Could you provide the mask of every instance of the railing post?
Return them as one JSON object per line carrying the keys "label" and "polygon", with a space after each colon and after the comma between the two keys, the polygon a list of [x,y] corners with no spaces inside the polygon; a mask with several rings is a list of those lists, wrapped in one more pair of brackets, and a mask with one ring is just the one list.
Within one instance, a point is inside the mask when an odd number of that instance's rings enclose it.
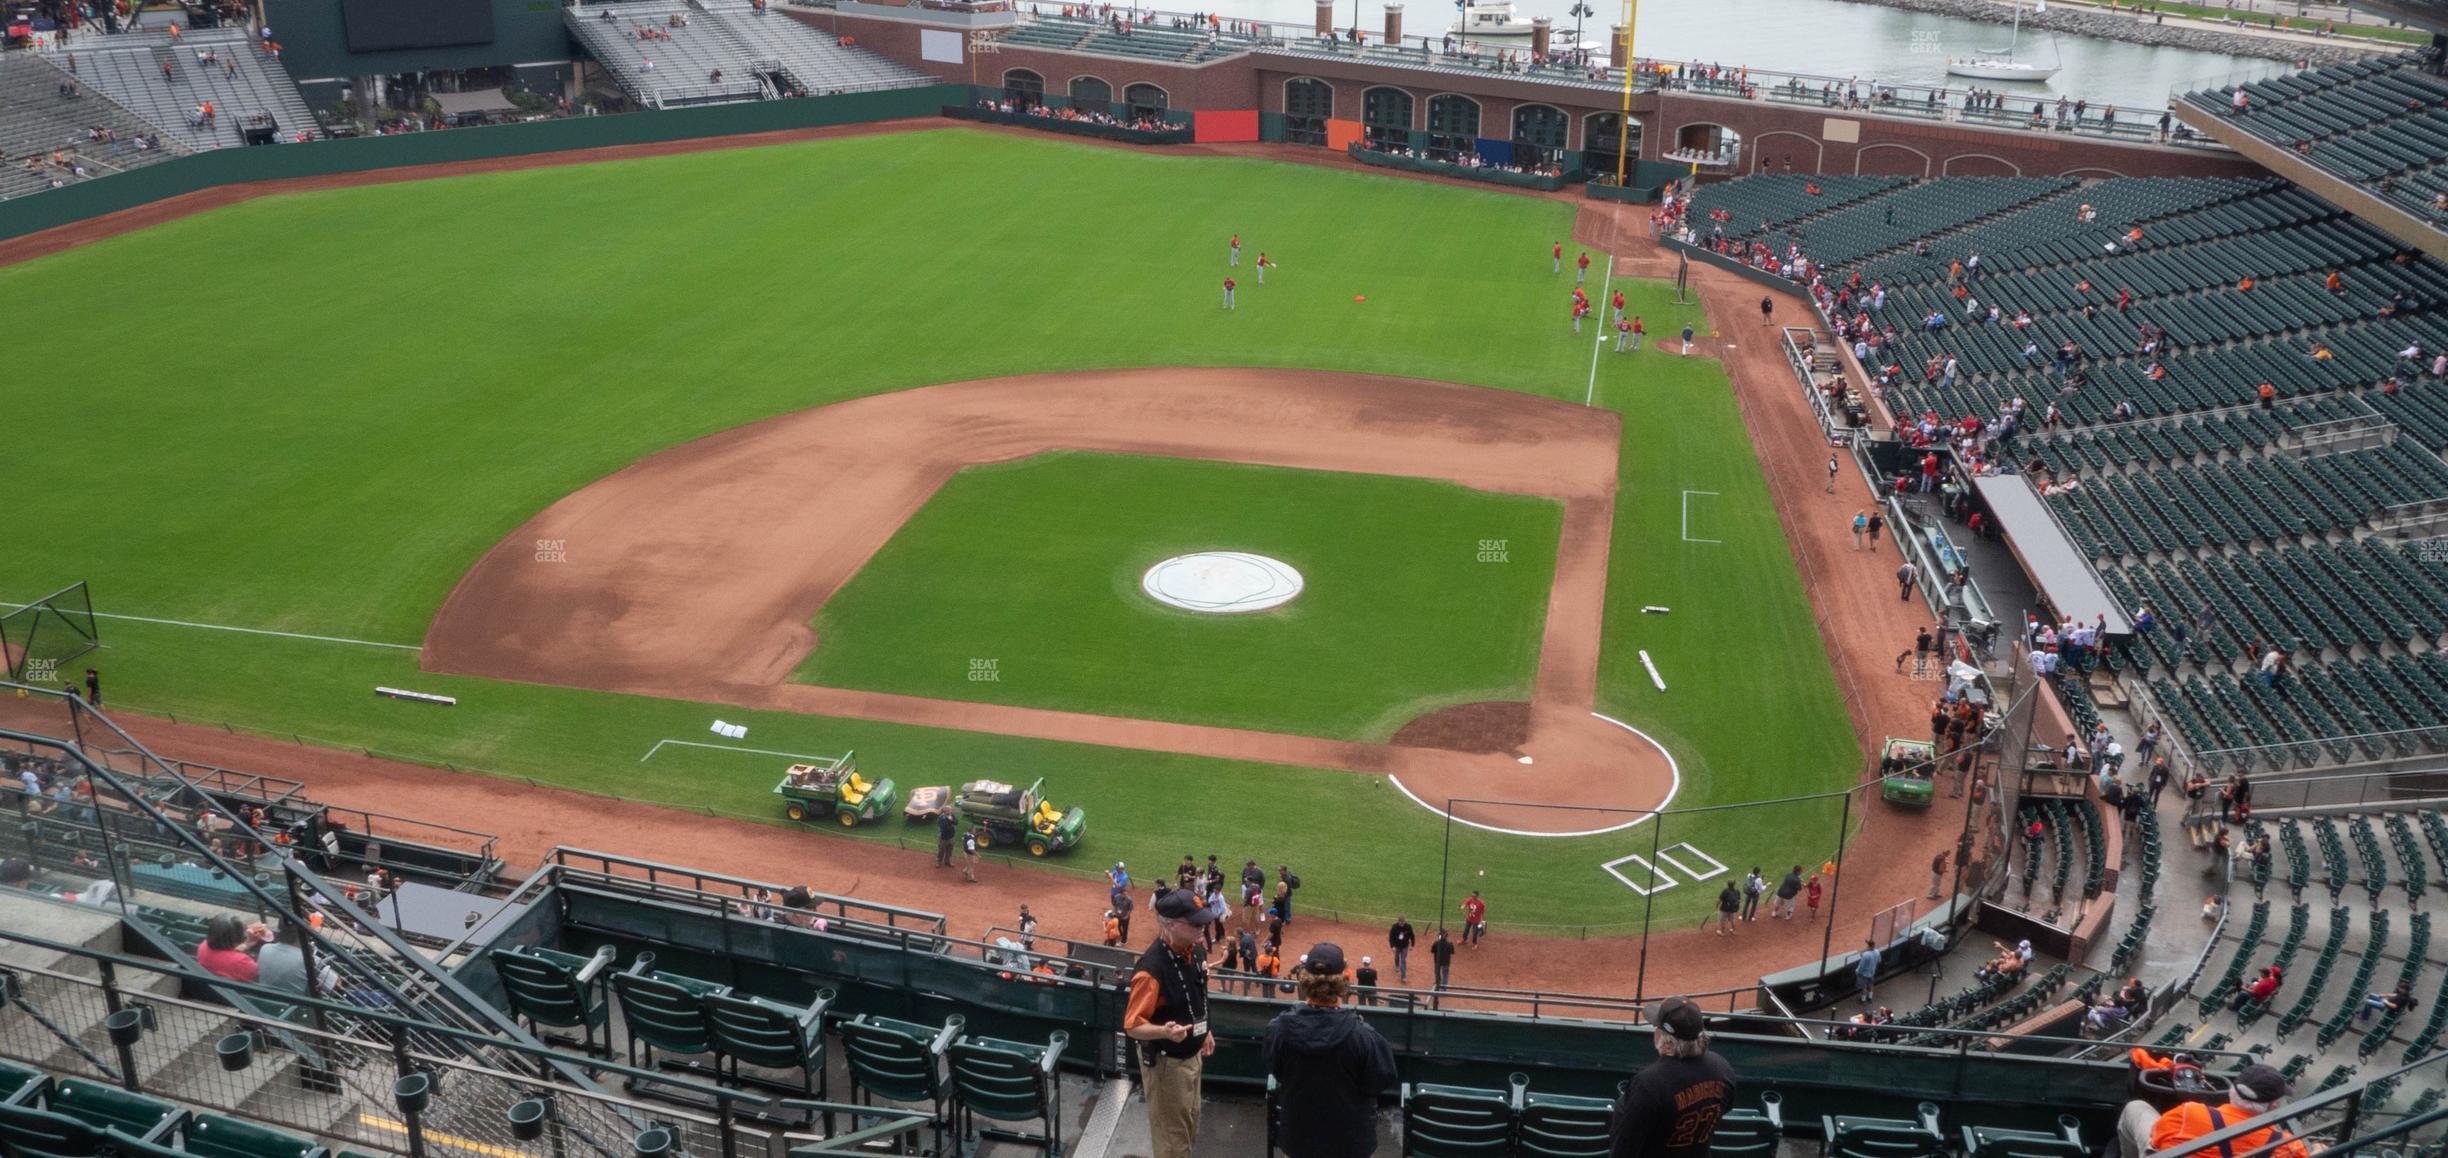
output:
{"label": "railing post", "polygon": [[106,1010],[110,1013],[118,1013],[123,1007],[123,998],[117,981],[115,964],[107,959],[98,961],[100,979],[106,1003]]}

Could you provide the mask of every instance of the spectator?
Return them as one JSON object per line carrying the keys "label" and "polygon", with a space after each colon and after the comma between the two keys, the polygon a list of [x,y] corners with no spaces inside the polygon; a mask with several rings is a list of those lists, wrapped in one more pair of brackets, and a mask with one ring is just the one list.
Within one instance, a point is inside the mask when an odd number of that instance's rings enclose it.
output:
{"label": "spectator", "polygon": [[1364,955],[1359,968],[1354,972],[1359,1004],[1372,1007],[1378,1003],[1377,989],[1379,984],[1379,973],[1373,964],[1373,958]]}
{"label": "spectator", "polygon": [[207,972],[226,979],[250,983],[258,981],[260,972],[256,953],[268,938],[260,925],[246,925],[236,916],[221,913],[208,920],[205,941],[198,945],[195,954],[197,964]]}
{"label": "spectator", "polygon": [[1210,912],[1186,891],[1172,891],[1156,902],[1160,934],[1141,957],[1132,975],[1123,1022],[1125,1035],[1136,1044],[1155,1158],[1189,1158],[1197,1133],[1200,1113],[1200,1082],[1204,1059],[1215,1051],[1214,1039],[1207,1033],[1208,991],[1203,940]]}
{"label": "spectator", "polygon": [[2375,992],[2369,993],[2363,1006],[2358,1010],[2357,1020],[2367,1019],[2375,1012],[2398,1014],[2409,1012],[2417,1006],[2418,1002],[2411,994],[2411,980],[2401,978],[2394,990],[2387,993]]}
{"label": "spectator", "polygon": [[[2206,1102],[2187,1101],[2163,1113],[2148,1103],[2137,1100],[2126,1103],[2118,1128],[2122,1158],[2140,1158],[2143,1154],[2174,1150],[2195,1139],[2272,1112],[2288,1097],[2288,1082],[2278,1070],[2264,1064],[2250,1064],[2237,1073],[2227,1105],[2214,1107]],[[2263,1158],[2309,1158],[2306,1146],[2282,1127],[2271,1126],[2236,1137],[2221,1146],[2220,1151]]]}
{"label": "spectator", "polygon": [[1865,941],[1865,949],[1857,956],[1855,967],[1858,1000],[1866,1006],[1872,1003],[1877,976],[1883,957],[1874,942]]}
{"label": "spectator", "polygon": [[1791,920],[1794,914],[1795,900],[1802,890],[1803,886],[1801,865],[1794,865],[1788,875],[1778,884],[1771,916],[1780,919]]}
{"label": "spectator", "polygon": [[1724,936],[1731,932],[1738,916],[1741,904],[1740,895],[1735,883],[1729,880],[1723,887],[1717,901],[1717,935]]}
{"label": "spectator", "polygon": [[1478,890],[1474,889],[1460,907],[1464,917],[1464,943],[1474,949],[1484,938],[1486,905]]}
{"label": "spectator", "polygon": [[280,924],[277,937],[259,950],[256,960],[259,984],[302,994],[312,994],[329,998],[339,991],[339,975],[328,964],[315,971],[315,987],[309,988],[304,929],[298,922],[284,919]]}
{"label": "spectator", "polygon": [[1446,930],[1440,926],[1436,940],[1432,945],[1430,951],[1434,964],[1434,987],[1439,990],[1447,988],[1450,982],[1450,970],[1455,948]]}
{"label": "spectator", "polygon": [[1340,946],[1330,942],[1313,945],[1295,973],[1294,990],[1301,1005],[1274,1018],[1266,1029],[1262,1047],[1266,1072],[1275,1082],[1278,1145],[1289,1158],[1365,1158],[1376,1150],[1377,1097],[1398,1081],[1392,1050],[1376,1031],[1344,1007],[1354,988]]}
{"label": "spectator", "polygon": [[1668,998],[1650,1014],[1657,1060],[1644,1066],[1628,1081],[1610,1119],[1610,1158],[1706,1158],[1718,1121],[1731,1106],[1737,1083],[1731,1065],[1707,1049],[1704,1018],[1696,1004],[1681,998]]}
{"label": "spectator", "polygon": [[1755,866],[1743,882],[1743,894],[1742,921],[1751,922],[1755,920],[1760,898],[1768,887],[1759,867]]}

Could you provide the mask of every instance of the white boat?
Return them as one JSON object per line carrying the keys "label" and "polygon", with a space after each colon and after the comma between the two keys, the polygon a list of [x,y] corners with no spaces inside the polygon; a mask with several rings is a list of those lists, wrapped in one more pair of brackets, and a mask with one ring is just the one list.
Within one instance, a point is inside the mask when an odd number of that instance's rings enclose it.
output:
{"label": "white boat", "polygon": [[1465,41],[1528,45],[1533,35],[1533,20],[1517,15],[1512,0],[1466,0],[1460,6],[1463,15],[1449,27],[1448,34]]}
{"label": "white boat", "polygon": [[[1975,59],[1948,59],[1946,69],[1949,74],[1974,79],[2020,81],[2045,81],[2061,70],[2061,64],[2039,64],[2015,59],[2014,55],[2019,43],[2021,6],[2019,0],[2014,9],[2013,35],[2007,48],[1983,50],[1990,55]],[[2045,12],[2045,0],[2041,0],[2037,11]]]}

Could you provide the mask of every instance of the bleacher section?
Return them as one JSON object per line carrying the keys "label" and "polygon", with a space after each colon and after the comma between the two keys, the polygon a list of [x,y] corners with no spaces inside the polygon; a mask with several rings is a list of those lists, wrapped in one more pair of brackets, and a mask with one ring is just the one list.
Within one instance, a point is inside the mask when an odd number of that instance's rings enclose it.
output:
{"label": "bleacher section", "polygon": [[[1893,414],[1995,420],[2017,398],[2028,408],[2011,447],[1992,452],[2009,469],[2037,467],[2050,507],[2111,594],[2171,625],[2106,658],[2113,674],[2135,674],[2191,755],[2213,771],[2399,758],[2448,748],[2448,664],[2437,651],[2448,625],[2448,577],[2436,567],[2443,545],[2403,540],[2448,530],[2448,389],[2430,363],[2448,344],[2448,268],[2278,179],[2119,179],[2083,185],[1986,178],[1942,179],[1861,190],[1843,178],[1749,178],[1699,190],[1688,220],[1702,245],[1782,260],[1792,245],[1821,266],[1823,284],[1886,294],[1864,370],[1887,378],[1883,396]],[[2294,671],[2266,682],[2255,668],[2271,646],[2290,656]],[[1797,195],[1804,182],[1821,182],[1819,197]],[[2089,697],[2067,697],[2078,715]]]}
{"label": "bleacher section", "polygon": [[2426,64],[2426,52],[2291,73],[2241,86],[2248,104],[2240,114],[2235,107],[2235,89],[2204,90],[2180,99],[2268,144],[2304,155],[2327,171],[2397,205],[2436,228],[2448,227],[2448,213],[2438,202],[2448,191],[2448,80],[2436,74],[2436,60]]}
{"label": "bleacher section", "polygon": [[[148,31],[76,40],[72,53],[86,82],[185,147],[196,151],[245,145],[244,131],[264,116],[276,130],[274,140],[285,143],[324,136],[283,64],[256,45],[244,27],[191,31],[178,40]],[[210,123],[199,123],[194,112],[209,101],[217,113]],[[49,55],[62,62],[70,52],[54,52]]]}
{"label": "bleacher section", "polygon": [[[160,131],[85,85],[81,74],[71,75],[38,52],[0,53],[0,200],[50,189],[53,181],[72,183],[160,161],[187,152],[181,146],[138,147],[140,137],[149,142],[160,138]],[[52,165],[49,157],[60,152],[64,165]],[[89,176],[77,177],[73,165],[83,165]],[[68,97],[60,86],[73,85],[77,96]],[[29,159],[38,161],[37,168],[27,168]],[[104,130],[103,139],[95,139],[96,129]]]}
{"label": "bleacher section", "polygon": [[1038,16],[1015,27],[1000,39],[1007,44],[1192,65],[1256,48],[1262,42],[1239,36],[1149,24],[1113,23],[1078,17]]}
{"label": "bleacher section", "polygon": [[821,32],[782,15],[762,15],[744,0],[711,0],[704,4],[674,0],[651,0],[640,3],[603,3],[566,7],[564,20],[573,35],[639,105],[656,108],[910,87],[932,83],[931,78],[887,59],[841,43]]}

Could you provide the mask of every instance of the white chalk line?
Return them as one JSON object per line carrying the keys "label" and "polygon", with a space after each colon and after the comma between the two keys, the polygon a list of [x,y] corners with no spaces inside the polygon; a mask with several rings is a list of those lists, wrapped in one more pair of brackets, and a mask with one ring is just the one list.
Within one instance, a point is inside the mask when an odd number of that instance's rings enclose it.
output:
{"label": "white chalk line", "polygon": [[740,746],[671,739],[661,739],[639,760],[640,764],[648,761],[666,745],[722,750],[783,757],[814,762],[831,762],[837,760],[837,756],[798,753],[751,748]]}
{"label": "white chalk line", "polygon": [[1718,544],[1720,540],[1704,538],[1695,538],[1689,535],[1689,498],[1695,495],[1711,497],[1720,497],[1718,493],[1686,489],[1682,493],[1682,539],[1687,542]]}
{"label": "white chalk line", "polygon": [[[229,625],[205,623],[122,614],[93,612],[94,618],[265,636],[367,647],[421,652],[421,645],[411,645]],[[0,607],[19,609],[30,605],[0,601]]]}
{"label": "white chalk line", "polygon": [[1592,313],[1601,318],[1600,328],[1601,332],[1593,349],[1587,389],[1585,393],[1585,406],[1594,406],[1595,373],[1601,351],[1605,348],[1608,323],[1605,319],[1609,316],[1606,305],[1609,300],[1612,270],[1616,260],[1610,253],[1601,292]]}
{"label": "white chalk line", "polygon": [[[1596,829],[1563,832],[1518,830],[1474,821],[1455,816],[1449,817],[1456,823],[1481,830],[1507,835],[1537,838],[1566,838],[1599,835],[1630,829],[1654,819],[1655,815],[1669,806],[1681,788],[1679,766],[1671,751],[1647,734],[1630,725],[1598,712],[1591,712],[1593,717],[1638,736],[1656,748],[1668,761],[1670,774],[1670,791],[1652,810],[1630,821]],[[1410,800],[1433,813],[1444,816],[1445,810],[1421,798],[1404,785],[1399,776],[1389,773],[1387,779]]]}

